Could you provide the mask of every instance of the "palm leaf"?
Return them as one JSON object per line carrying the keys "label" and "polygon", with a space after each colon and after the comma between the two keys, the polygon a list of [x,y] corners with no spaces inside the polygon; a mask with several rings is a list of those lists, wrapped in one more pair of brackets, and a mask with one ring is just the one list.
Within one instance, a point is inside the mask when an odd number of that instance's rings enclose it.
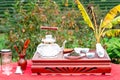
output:
{"label": "palm leaf", "polygon": [[94,27],[91,20],[90,19],[90,18],[87,13],[84,7],[79,0],[75,0],[82,15],[84,20],[89,26],[91,28],[94,30]]}
{"label": "palm leaf", "polygon": [[120,5],[116,5],[118,6],[113,7],[107,14],[104,19],[101,27],[103,28],[104,27],[108,27],[106,25],[110,23],[108,22],[111,22],[118,14],[119,11],[120,13]]}

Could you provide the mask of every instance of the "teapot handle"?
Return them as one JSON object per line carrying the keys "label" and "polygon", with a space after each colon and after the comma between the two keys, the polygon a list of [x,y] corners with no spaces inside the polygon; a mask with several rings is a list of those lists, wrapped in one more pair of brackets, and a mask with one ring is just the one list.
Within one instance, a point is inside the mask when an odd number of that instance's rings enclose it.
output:
{"label": "teapot handle", "polygon": [[46,26],[41,26],[41,29],[50,30],[58,30],[58,27],[54,27]]}

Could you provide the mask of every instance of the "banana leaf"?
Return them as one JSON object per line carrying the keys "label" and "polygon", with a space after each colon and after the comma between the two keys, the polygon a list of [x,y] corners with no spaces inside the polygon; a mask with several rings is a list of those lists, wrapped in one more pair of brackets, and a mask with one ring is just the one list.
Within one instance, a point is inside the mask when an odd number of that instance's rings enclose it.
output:
{"label": "banana leaf", "polygon": [[[120,11],[120,5],[116,5],[118,6],[113,7],[107,14],[104,19],[101,26],[102,28],[106,28],[107,27],[108,29],[108,26],[105,26],[108,24],[117,16]],[[110,25],[110,27],[111,27],[111,26]]]}
{"label": "banana leaf", "polygon": [[79,0],[75,0],[80,11],[82,15],[84,20],[89,26],[91,28],[94,30],[95,30],[92,22],[90,19],[90,18],[87,13],[84,7]]}
{"label": "banana leaf", "polygon": [[103,33],[103,37],[105,35],[109,37],[114,37],[119,35],[120,33],[120,29],[111,29],[106,31]]}
{"label": "banana leaf", "polygon": [[[106,35],[110,37],[116,36],[120,34],[120,29],[108,29],[110,30],[106,30],[103,34],[103,36]],[[106,28],[111,28],[116,25],[119,24],[120,24],[120,16],[119,16],[115,18],[110,22],[108,22],[110,23],[106,25]]]}
{"label": "banana leaf", "polygon": [[105,28],[109,28],[109,29],[118,24],[120,24],[120,16],[119,16],[115,18],[105,26]]}
{"label": "banana leaf", "polygon": [[117,24],[120,24],[120,16],[119,16],[115,18],[111,21],[111,22],[113,26]]}

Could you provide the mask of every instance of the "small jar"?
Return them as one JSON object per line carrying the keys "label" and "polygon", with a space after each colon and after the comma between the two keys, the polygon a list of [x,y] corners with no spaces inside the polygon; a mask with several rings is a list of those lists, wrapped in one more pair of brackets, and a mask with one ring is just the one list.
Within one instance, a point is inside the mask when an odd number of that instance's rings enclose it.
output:
{"label": "small jar", "polygon": [[9,75],[13,72],[11,72],[12,68],[11,61],[12,63],[12,53],[10,49],[3,49],[1,50],[1,54],[2,66],[2,70],[3,72],[1,73],[8,75]]}

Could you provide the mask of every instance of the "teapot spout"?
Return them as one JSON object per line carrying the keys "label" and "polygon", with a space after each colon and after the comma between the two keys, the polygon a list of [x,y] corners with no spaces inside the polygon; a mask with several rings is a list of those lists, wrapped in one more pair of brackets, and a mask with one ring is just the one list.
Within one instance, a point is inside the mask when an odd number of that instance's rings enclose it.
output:
{"label": "teapot spout", "polygon": [[61,48],[63,49],[61,50],[64,50],[66,42],[68,41],[66,40],[64,40],[64,41]]}

